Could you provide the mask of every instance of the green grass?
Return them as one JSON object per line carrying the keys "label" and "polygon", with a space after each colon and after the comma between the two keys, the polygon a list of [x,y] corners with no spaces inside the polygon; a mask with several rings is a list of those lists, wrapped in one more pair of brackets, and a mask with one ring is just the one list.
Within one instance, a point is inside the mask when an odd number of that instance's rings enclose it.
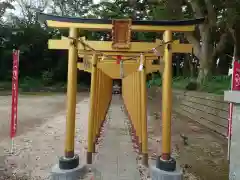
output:
{"label": "green grass", "polygon": [[[21,94],[36,95],[51,95],[51,92],[37,92],[39,93],[34,92],[34,89],[39,89],[47,87],[51,87],[57,89],[66,88],[66,83],[55,83],[51,85],[47,86],[39,80],[31,79],[29,78],[19,82],[19,86]],[[223,94],[224,90],[229,90],[230,88],[231,77],[227,76],[214,76],[205,83],[199,90],[199,91],[218,94]],[[185,90],[187,85],[191,80],[190,78],[182,77],[174,77],[172,86],[174,89],[178,89]],[[162,79],[159,77],[154,79],[147,82],[148,87],[155,86],[159,86],[159,88],[162,84]],[[10,82],[0,82],[0,91],[11,91],[12,83]],[[81,84],[80,83],[79,87],[84,88],[88,86]]]}
{"label": "green grass", "polygon": [[225,91],[230,89],[231,87],[231,78],[227,76],[217,76],[219,77],[214,77],[210,80],[203,86],[201,90],[206,92],[218,94],[223,94],[224,92]]}
{"label": "green grass", "polygon": [[[30,79],[30,78],[28,79],[20,80],[19,83],[19,92],[20,94],[35,95],[49,95],[52,93],[56,94],[58,92],[63,92],[65,91],[67,87],[67,83],[65,82],[59,82],[48,84],[44,84],[41,80],[35,79]],[[0,91],[1,93],[6,92],[11,92],[12,88],[12,82],[8,82],[10,81],[6,82],[0,82]],[[87,89],[88,87],[87,85],[83,84],[79,84],[77,85],[78,89]]]}
{"label": "green grass", "polygon": [[[231,77],[227,76],[214,76],[206,82],[198,91],[206,92],[210,93],[219,94],[223,94],[225,90],[229,90],[230,89]],[[174,77],[173,80],[172,86],[174,90],[175,89],[186,90],[186,87],[191,80],[190,78],[180,77]],[[162,82],[161,78],[159,78],[152,80],[148,81],[148,87],[153,86],[159,86],[159,88],[162,84]]]}

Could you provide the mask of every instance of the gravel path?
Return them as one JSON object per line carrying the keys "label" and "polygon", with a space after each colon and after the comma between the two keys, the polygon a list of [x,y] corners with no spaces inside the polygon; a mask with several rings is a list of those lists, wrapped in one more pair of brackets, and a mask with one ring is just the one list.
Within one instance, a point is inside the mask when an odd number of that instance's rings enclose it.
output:
{"label": "gravel path", "polygon": [[104,135],[102,143],[102,147],[100,147],[95,159],[94,166],[98,172],[98,179],[105,180],[140,180],[140,174],[138,168],[137,155],[134,151],[131,139],[129,132],[127,121],[128,121],[126,116],[121,107],[123,103],[121,99],[117,96],[113,96],[111,106],[108,114],[109,118],[105,126]]}

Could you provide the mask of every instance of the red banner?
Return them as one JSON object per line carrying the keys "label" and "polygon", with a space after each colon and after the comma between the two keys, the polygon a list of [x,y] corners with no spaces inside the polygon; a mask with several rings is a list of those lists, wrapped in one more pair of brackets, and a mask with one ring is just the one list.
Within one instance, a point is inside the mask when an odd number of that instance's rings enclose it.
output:
{"label": "red banner", "polygon": [[18,83],[19,65],[19,55],[20,51],[18,50],[14,50],[13,53],[13,62],[12,79],[12,103],[11,116],[10,133],[10,137],[13,138],[15,137],[17,130],[17,118],[18,100]]}
{"label": "red banner", "polygon": [[233,68],[232,83],[232,90],[237,91],[239,91],[240,89],[240,63],[238,61],[234,61]]}
{"label": "red banner", "polygon": [[[231,81],[231,90],[236,91],[240,91],[240,64],[236,59],[233,64],[232,83]],[[233,104],[231,103],[230,102],[229,107],[228,124],[228,134],[227,134],[229,138],[232,134],[232,118]]]}

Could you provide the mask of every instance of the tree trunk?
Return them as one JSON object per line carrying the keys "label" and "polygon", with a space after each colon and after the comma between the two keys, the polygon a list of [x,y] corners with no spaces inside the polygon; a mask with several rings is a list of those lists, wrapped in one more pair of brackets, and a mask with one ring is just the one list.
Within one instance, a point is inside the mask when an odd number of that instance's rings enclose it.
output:
{"label": "tree trunk", "polygon": [[233,60],[240,60],[240,36],[238,32],[239,32],[240,28],[239,24],[237,27],[236,24],[234,28],[229,28],[229,30],[231,34],[234,41],[234,49],[233,56]]}
{"label": "tree trunk", "polygon": [[188,77],[190,73],[189,59],[189,55],[187,54],[185,54],[184,62],[183,67],[183,75],[184,77]]}
{"label": "tree trunk", "polygon": [[236,25],[235,28],[235,36],[234,40],[235,38],[234,53],[234,59],[236,60],[240,60],[240,33],[239,35],[240,29],[240,25]]}
{"label": "tree trunk", "polygon": [[178,56],[176,59],[176,76],[180,76],[180,60]]}
{"label": "tree trunk", "polygon": [[201,56],[199,60],[200,60],[199,72],[197,80],[198,86],[201,87],[206,81],[211,72],[210,71],[213,58],[212,59],[213,49],[213,45],[211,39],[211,32],[210,28],[205,26],[203,29],[203,31],[201,33],[202,46],[201,49]]}
{"label": "tree trunk", "polygon": [[187,54],[189,67],[190,67],[190,76],[192,80],[194,77],[194,68],[192,60],[189,55],[190,54]]}

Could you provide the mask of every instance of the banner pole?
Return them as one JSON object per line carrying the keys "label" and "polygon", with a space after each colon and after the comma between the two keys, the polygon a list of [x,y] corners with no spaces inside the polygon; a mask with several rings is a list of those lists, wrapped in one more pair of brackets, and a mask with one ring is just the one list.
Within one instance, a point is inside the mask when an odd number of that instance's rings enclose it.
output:
{"label": "banner pole", "polygon": [[[233,107],[232,105],[234,104],[230,103],[229,104],[229,113],[228,117],[229,115],[228,120],[228,132],[227,137],[228,135],[227,139],[228,137],[228,144],[227,155],[227,159],[230,163],[230,155],[231,139],[231,125],[232,127],[231,123],[232,119],[232,113]],[[235,65],[234,61],[235,61],[233,58],[232,68],[233,70],[231,80],[231,90],[233,90],[233,86],[234,72],[234,63]]]}
{"label": "banner pole", "polygon": [[[229,119],[229,122],[228,127],[229,125],[228,129],[229,133],[228,131],[228,147],[227,160],[230,161],[230,154],[231,140],[231,119]],[[232,114],[232,103],[230,103],[229,105],[230,109],[229,107],[230,112],[228,113]]]}
{"label": "banner pole", "polygon": [[14,152],[14,139],[16,135],[17,129],[18,110],[18,84],[19,66],[19,59],[20,51],[18,50],[13,50],[13,61],[12,78],[12,98],[11,115],[10,131],[11,145],[11,149],[10,151],[12,155]]}
{"label": "banner pole", "polygon": [[13,154],[14,152],[14,138],[12,138],[11,141],[11,149],[10,153]]}

